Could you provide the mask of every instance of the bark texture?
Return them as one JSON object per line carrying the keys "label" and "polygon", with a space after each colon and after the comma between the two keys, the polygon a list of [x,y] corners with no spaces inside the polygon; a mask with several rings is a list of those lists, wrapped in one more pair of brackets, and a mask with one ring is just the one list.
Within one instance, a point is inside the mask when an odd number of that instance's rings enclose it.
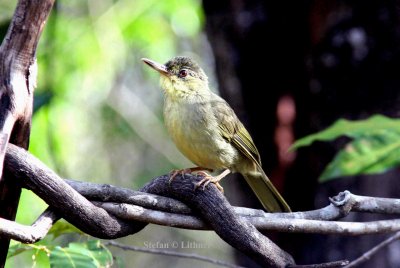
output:
{"label": "bark texture", "polygon": [[[0,217],[3,218],[13,220],[16,214],[21,190],[12,175],[6,172],[2,172],[3,168],[4,155],[8,141],[16,145],[26,149],[28,148],[31,123],[33,100],[33,92],[36,85],[36,59],[35,55],[38,42],[46,21],[55,0],[20,0],[17,5],[16,9],[7,33],[0,47],[0,177]],[[0,267],[4,266],[9,244],[9,239],[0,237]]]}

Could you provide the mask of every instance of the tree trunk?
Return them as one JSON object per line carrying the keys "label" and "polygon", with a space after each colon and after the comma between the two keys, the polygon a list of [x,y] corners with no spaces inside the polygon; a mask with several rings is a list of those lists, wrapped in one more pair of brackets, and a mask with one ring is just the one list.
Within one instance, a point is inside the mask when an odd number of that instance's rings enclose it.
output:
{"label": "tree trunk", "polygon": [[[3,169],[3,164],[7,143],[9,142],[26,149],[28,148],[31,122],[33,99],[33,92],[36,85],[36,59],[35,54],[37,45],[46,20],[52,7],[54,0],[20,0],[17,5],[15,12],[7,33],[0,47],[0,129],[1,133],[0,156],[0,176]],[[0,178],[0,217],[7,219],[14,220],[17,210],[21,190],[13,177],[5,171]],[[9,239],[4,238],[0,238],[0,267],[4,267],[9,245]]]}
{"label": "tree trunk", "polygon": [[[400,79],[398,75],[400,50],[398,1],[380,2],[355,1],[350,3],[343,1],[270,1],[254,0],[250,1],[236,0],[213,1],[203,0],[206,17],[206,30],[215,56],[216,68],[221,94],[233,107],[248,128],[260,152],[265,171],[283,195],[293,210],[307,210],[325,205],[322,201],[336,192],[348,189],[365,195],[394,197],[398,191],[398,171],[393,171],[381,176],[344,179],[318,185],[317,178],[338,149],[343,145],[344,139],[332,144],[318,143],[309,148],[301,149],[295,159],[286,152],[282,143],[288,142],[294,137],[299,138],[325,128],[342,116],[351,119],[364,118],[377,112],[398,117]],[[293,254],[298,263],[319,263],[323,261],[355,258],[380,241],[381,237],[360,239],[311,235],[290,235],[276,237],[283,248]],[[236,200],[235,204],[248,205],[253,200],[253,204],[258,204],[242,178],[225,186],[228,197],[230,193],[241,200]],[[394,261],[396,256],[386,257],[381,251],[369,267],[399,266],[400,260]],[[291,109],[295,109],[296,122],[289,121]],[[250,266],[245,260],[241,260],[241,265]]]}

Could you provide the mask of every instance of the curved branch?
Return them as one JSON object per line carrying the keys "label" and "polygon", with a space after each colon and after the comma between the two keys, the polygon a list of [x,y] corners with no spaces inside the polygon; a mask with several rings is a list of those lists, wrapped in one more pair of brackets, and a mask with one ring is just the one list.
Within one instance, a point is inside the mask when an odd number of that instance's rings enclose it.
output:
{"label": "curved branch", "polygon": [[[399,214],[398,199],[379,198],[354,195],[346,191],[330,199],[332,203],[324,208],[312,211],[289,213],[266,213],[260,210],[253,210],[246,208],[232,208],[221,194],[213,187],[207,187],[206,191],[194,190],[193,184],[200,179],[194,176],[177,177],[170,185],[167,175],[157,178],[141,189],[150,193],[134,191],[109,185],[78,182],[69,180],[67,184],[55,174],[27,152],[13,145],[9,145],[5,165],[6,169],[21,180],[22,184],[35,192],[58,211],[58,213],[82,230],[94,236],[110,238],[127,235],[138,231],[148,223],[152,223],[190,229],[213,229],[230,244],[246,252],[261,263],[271,262],[270,252],[274,251],[277,247],[255,231],[254,226],[259,229],[288,232],[358,235],[400,231],[400,219],[367,222],[363,223],[325,221],[344,217],[352,211]],[[11,229],[12,224],[1,219],[0,223],[0,232],[24,242],[35,241],[44,236],[52,222],[40,219],[34,225],[28,228],[17,224]],[[290,263],[291,259],[278,248],[281,255],[277,259]],[[103,230],[116,222],[125,229]],[[98,200],[92,203],[80,195],[69,184],[89,199]],[[193,205],[192,209],[186,206],[182,201]],[[181,198],[181,202],[171,198]],[[112,203],[117,201],[131,203]],[[200,212],[202,219],[196,217]],[[153,195],[161,194],[166,196]]]}
{"label": "curved branch", "polygon": [[192,210],[184,203],[175,199],[151,194],[126,188],[118,187],[108,184],[101,184],[88,182],[84,182],[72,180],[65,180],[70,186],[88,199],[92,201],[114,202],[132,204],[143,207],[172,213],[187,214],[191,214]]}
{"label": "curved branch", "polygon": [[182,201],[191,205],[193,211],[199,214],[207,225],[211,227],[220,237],[232,246],[251,257],[255,261],[263,266],[283,267],[294,263],[292,257],[263,235],[252,225],[249,222],[235,214],[234,210],[219,190],[212,184],[206,186],[204,190],[200,189],[196,189],[195,185],[203,178],[200,176],[191,176],[193,175],[177,176],[171,183],[168,176],[164,175],[154,179],[151,182],[144,186],[142,190],[149,193],[171,197]]}
{"label": "curved branch", "polygon": [[66,183],[56,174],[37,159],[26,151],[14,145],[9,144],[5,158],[4,166],[6,171],[12,173],[14,177],[18,179],[20,183],[37,194],[39,196],[57,212],[61,215],[68,221],[84,232],[96,237],[103,238],[116,238],[128,235],[139,231],[144,228],[146,224],[139,223],[135,224],[126,222],[111,215],[103,209],[95,206]]}
{"label": "curved branch", "polygon": [[[326,220],[334,220],[345,216],[352,211],[383,213],[400,213],[399,208],[396,204],[400,203],[398,199],[379,198],[354,195],[346,191],[331,199],[332,203],[326,207],[312,211],[288,213],[265,213],[264,211],[245,208],[233,208],[234,212],[249,221],[258,229],[291,232],[356,235],[386,233],[400,230],[400,220],[386,220],[362,223],[334,222],[326,222]],[[180,201],[170,198],[113,186],[67,180],[67,182],[87,198],[99,201],[112,201],[104,203],[96,203],[96,205],[106,210],[113,215],[117,216],[119,220],[124,219],[128,221],[132,220],[191,229],[210,229],[211,227],[205,223],[188,207]],[[22,153],[27,155],[16,160],[22,166],[21,170],[25,170],[29,160],[29,153],[16,148],[10,152],[17,158],[16,154]],[[52,181],[47,178],[34,187],[30,184],[34,183],[28,181],[24,183],[32,189],[39,188],[41,183],[45,187]],[[38,174],[33,171],[28,175],[34,182]],[[58,199],[63,190],[57,188],[54,200]],[[51,171],[41,170],[42,174],[50,174]],[[60,188],[65,189],[66,185],[62,183]],[[43,192],[49,193],[44,187]],[[125,202],[130,204],[121,204],[120,202]],[[64,205],[58,207],[65,209]],[[110,202],[118,202],[116,205]]]}
{"label": "curved branch", "polygon": [[[158,177],[145,186],[142,191],[176,198],[190,205],[195,213],[199,213],[202,217],[215,231],[222,239],[251,257],[262,266],[283,267],[294,262],[291,256],[282,250],[266,237],[259,233],[255,227],[237,215],[225,198],[214,185],[207,186],[205,191],[194,189],[194,184],[203,178],[189,175],[191,176],[177,176],[172,183],[169,183],[169,176]],[[102,238],[114,238],[134,233],[142,229],[148,223],[130,222],[120,219],[93,204],[81,195],[37,159],[24,150],[9,143],[5,159],[5,169],[19,179],[21,184],[34,192],[51,206],[67,220],[83,231],[94,236]]]}

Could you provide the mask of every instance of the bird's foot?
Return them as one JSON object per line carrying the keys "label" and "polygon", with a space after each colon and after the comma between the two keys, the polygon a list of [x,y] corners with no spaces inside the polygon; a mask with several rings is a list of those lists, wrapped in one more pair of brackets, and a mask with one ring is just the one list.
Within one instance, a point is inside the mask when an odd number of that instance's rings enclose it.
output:
{"label": "bird's foot", "polygon": [[224,193],[224,191],[223,187],[219,184],[219,180],[218,179],[213,177],[205,172],[201,172],[197,173],[205,177],[202,180],[195,184],[195,189],[202,187],[202,190],[204,190],[206,186],[210,183],[214,183],[215,185],[221,193]]}
{"label": "bird's foot", "polygon": [[227,169],[225,171],[218,175],[219,176],[214,177],[203,171],[198,172],[198,174],[202,175],[205,177],[195,185],[195,189],[196,189],[202,186],[203,191],[209,183],[214,183],[215,185],[221,193],[224,193],[224,189],[223,188],[219,183],[226,175],[230,173],[230,171],[231,170]]}
{"label": "bird's foot", "polygon": [[179,175],[184,176],[186,174],[190,174],[194,172],[199,171],[201,172],[205,170],[211,171],[213,171],[207,168],[199,167],[193,167],[191,168],[180,169],[172,170],[170,173],[169,183],[171,183],[178,174],[181,174]]}
{"label": "bird's foot", "polygon": [[169,177],[170,177],[169,179],[169,183],[171,183],[175,178],[178,174],[181,174],[181,176],[184,176],[184,174],[191,173],[190,169],[188,168],[184,169],[175,169],[170,172]]}

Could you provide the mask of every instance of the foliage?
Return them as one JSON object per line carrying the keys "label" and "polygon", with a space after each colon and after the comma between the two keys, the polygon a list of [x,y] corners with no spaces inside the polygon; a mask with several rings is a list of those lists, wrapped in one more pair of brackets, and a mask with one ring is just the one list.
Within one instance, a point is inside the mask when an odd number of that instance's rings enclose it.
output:
{"label": "foliage", "polygon": [[[158,88],[158,77],[144,66],[140,59],[146,57],[163,62],[175,55],[184,53],[194,55],[205,51],[202,37],[203,13],[200,0],[168,0],[164,1],[148,0],[129,1],[125,0],[109,1],[61,1],[56,1],[40,40],[37,52],[38,72],[37,87],[35,94],[34,112],[29,150],[43,162],[62,176],[83,180],[94,180],[134,188],[140,187],[150,178],[167,172],[173,168],[189,165],[172,144],[162,125],[161,114],[162,93]],[[30,225],[46,207],[45,203],[29,191],[23,190],[16,221]],[[34,251],[35,261],[39,267],[45,267],[49,260],[43,248],[52,250],[70,236],[64,236],[55,241],[46,239],[34,245],[12,247],[9,257],[20,252]],[[0,35],[5,33],[17,1],[0,1]],[[18,254],[7,262],[6,267],[27,267],[32,260],[27,254]],[[51,231],[55,237],[73,231],[69,226],[58,223]],[[67,252],[73,250],[67,246],[63,250]],[[208,57],[198,56],[203,59]]]}
{"label": "foliage", "polygon": [[62,235],[69,233],[75,233],[83,235],[84,233],[78,229],[74,226],[65,221],[66,220],[61,219],[54,224],[48,233],[48,235],[52,235],[54,239]]}
{"label": "foliage", "polygon": [[[157,82],[152,81],[152,89],[146,85],[149,78],[156,79],[155,75],[149,77],[140,58],[147,57],[163,61],[181,52],[183,46],[190,50],[197,42],[203,20],[200,2],[195,0],[171,0],[165,1],[145,0],[133,1],[122,0],[118,1],[57,1],[42,35],[37,52],[39,68],[38,87],[35,93],[36,112],[33,119],[30,151],[63,176],[80,179],[93,178],[100,180],[109,180],[112,176],[131,182],[138,178],[147,179],[160,173],[152,167],[153,173],[148,173],[148,167],[142,163],[166,162],[165,171],[173,168],[182,163],[170,159],[182,159],[177,151],[169,152],[158,144],[167,140],[167,135],[159,132],[165,131],[163,127],[157,128],[153,124],[162,124],[160,117],[161,92],[157,89]],[[131,118],[133,112],[140,112],[140,119]],[[147,138],[150,127],[153,133],[152,141]],[[155,123],[150,122],[149,116],[156,118]],[[139,120],[149,122],[145,125],[138,123]],[[131,133],[122,137],[120,133]],[[129,124],[119,124],[129,120]],[[121,175],[119,170],[125,170]]]}
{"label": "foliage", "polygon": [[49,260],[50,267],[62,267],[66,268],[71,267],[93,268],[100,267],[110,267],[113,263],[113,256],[106,246],[102,244],[100,240],[89,240],[81,243],[73,242],[69,243],[67,247],[56,246],[52,245],[38,245],[34,244],[26,245],[19,243],[11,246],[8,254],[8,258],[15,256],[24,252],[32,252],[32,258],[35,263],[36,256],[40,253],[44,253]]}
{"label": "foliage", "polygon": [[311,145],[314,141],[331,141],[341,136],[346,136],[352,138],[352,141],[347,144],[334,158],[328,165],[320,176],[320,181],[326,181],[337,178],[347,176],[352,176],[362,174],[371,174],[380,173],[400,165],[400,120],[396,119],[392,119],[381,115],[375,115],[366,120],[352,121],[341,119],[328,128],[320,132],[305,137],[297,141],[293,144],[292,149],[298,149],[298,148]]}
{"label": "foliage", "polygon": [[107,267],[111,266],[113,262],[113,258],[111,253],[100,241],[96,240],[92,240],[85,243],[70,243],[67,248],[63,248],[58,246],[53,249],[50,253],[50,261],[51,267],[80,267],[84,268],[85,267],[89,268],[96,267]]}

